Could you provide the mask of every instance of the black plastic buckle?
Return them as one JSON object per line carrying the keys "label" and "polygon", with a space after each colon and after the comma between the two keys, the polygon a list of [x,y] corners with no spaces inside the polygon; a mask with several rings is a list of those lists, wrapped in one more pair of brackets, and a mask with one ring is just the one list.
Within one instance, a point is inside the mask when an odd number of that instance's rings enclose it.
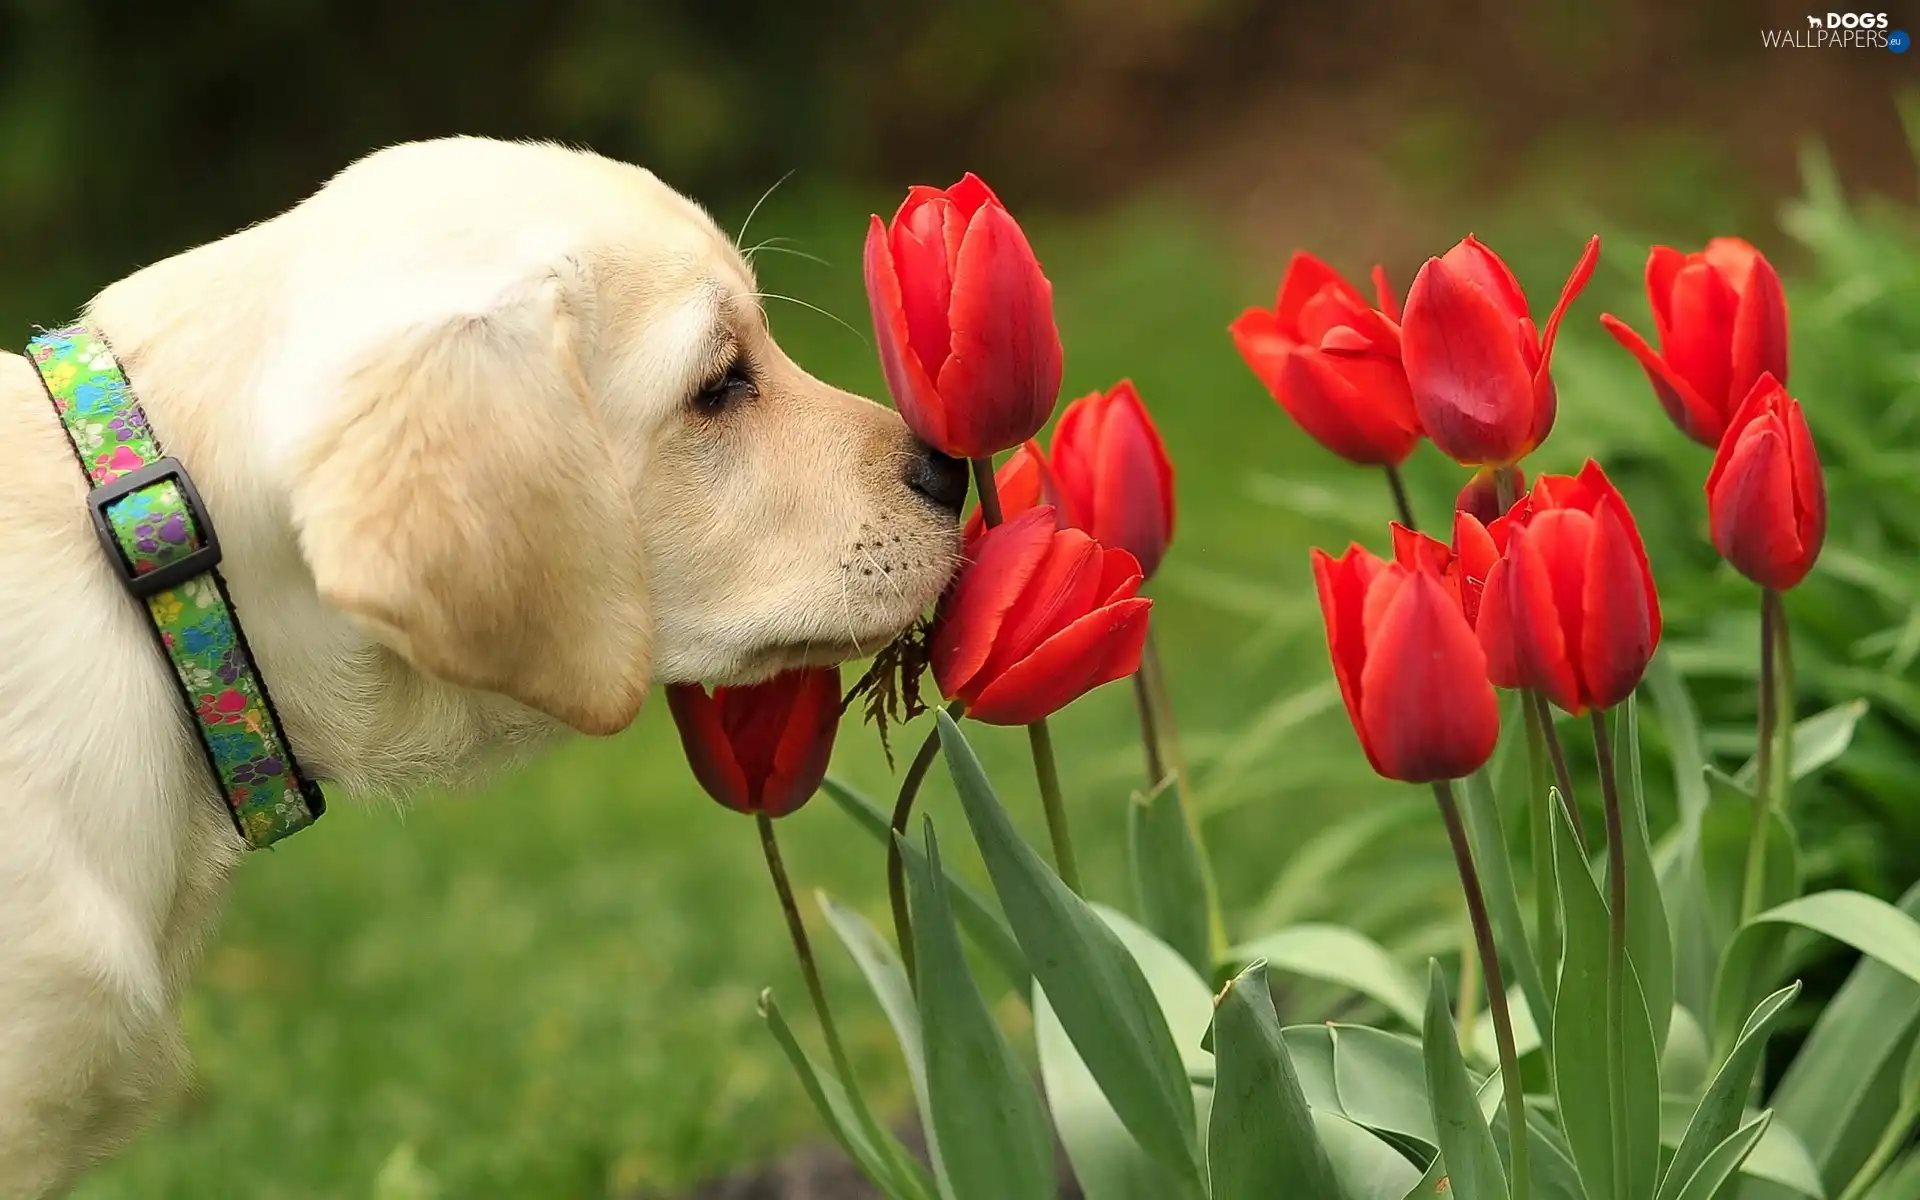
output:
{"label": "black plastic buckle", "polygon": [[[221,560],[221,550],[210,519],[186,469],[175,457],[161,457],[90,491],[87,502],[96,534],[130,594],[142,600],[212,570]],[[187,506],[202,545],[184,556],[144,573],[136,573],[107,514],[108,507],[130,495],[169,479],[174,481]]]}

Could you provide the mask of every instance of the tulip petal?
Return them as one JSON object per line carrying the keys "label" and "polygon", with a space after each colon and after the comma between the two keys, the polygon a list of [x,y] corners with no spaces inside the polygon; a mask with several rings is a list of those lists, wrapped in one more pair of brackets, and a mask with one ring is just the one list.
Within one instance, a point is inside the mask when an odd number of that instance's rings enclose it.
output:
{"label": "tulip petal", "polygon": [[[1585,711],[1581,698],[1581,685],[1569,652],[1578,646],[1581,593],[1577,575],[1586,549],[1592,521],[1584,514],[1555,510],[1541,514],[1523,528],[1514,531],[1506,557],[1505,588],[1515,667],[1524,685],[1539,689],[1554,703],[1575,716]],[[1571,523],[1551,520],[1575,516],[1582,524],[1576,532]],[[1486,623],[1491,602],[1483,597],[1482,624]],[[1563,525],[1558,538],[1550,531],[1556,522]],[[1543,521],[1550,532],[1546,538],[1540,536]]]}
{"label": "tulip petal", "polygon": [[1516,339],[1514,320],[1504,314],[1484,289],[1440,259],[1432,259],[1420,270],[1409,293],[1401,335],[1402,357],[1420,425],[1441,450],[1462,463],[1503,465],[1518,455],[1532,429],[1535,412],[1533,382]]}
{"label": "tulip petal", "polygon": [[1658,341],[1662,348],[1669,346],[1673,327],[1671,308],[1671,296],[1674,280],[1687,261],[1687,256],[1673,247],[1656,245],[1651,249],[1645,270],[1645,281]]}
{"label": "tulip petal", "polygon": [[1473,235],[1471,233],[1444,254],[1440,260],[1452,272],[1480,289],[1494,304],[1510,324],[1528,317],[1529,307],[1517,278],[1501,258]]}
{"label": "tulip petal", "polygon": [[724,806],[742,812],[751,812],[749,787],[721,721],[719,706],[699,684],[674,684],[667,689],[668,702],[689,764],[696,779],[707,793]]}
{"label": "tulip petal", "polygon": [[1297,341],[1318,340],[1305,337],[1301,332],[1302,312],[1311,301],[1329,291],[1344,300],[1348,309],[1364,310],[1368,307],[1360,293],[1329,265],[1312,254],[1298,250],[1290,259],[1278,290],[1273,314],[1279,328]]}
{"label": "tulip petal", "polygon": [[1045,558],[1055,530],[1055,513],[1048,506],[1038,506],[985,534],[974,548],[974,560],[963,568],[942,606],[929,654],[933,674],[944,698],[959,697],[987,662],[1007,612]]}
{"label": "tulip petal", "polygon": [[1453,535],[1453,550],[1455,557],[1455,569],[1459,576],[1462,606],[1469,623],[1477,628],[1489,576],[1501,555],[1493,536],[1482,522],[1469,512],[1456,511]]}
{"label": "tulip petal", "polygon": [[949,321],[952,331],[952,354],[937,375],[939,391],[954,411],[951,432],[960,457],[984,457],[1031,439],[1051,417],[1062,379],[1062,350],[1053,312],[1051,288],[1021,228],[1003,208],[991,204],[978,210],[970,222],[956,265]]}
{"label": "tulip petal", "polygon": [[944,449],[948,446],[946,410],[930,376],[911,347],[900,282],[886,229],[877,216],[872,218],[864,256],[865,283],[875,327],[876,344],[884,376],[902,419],[923,442]]}
{"label": "tulip petal", "polygon": [[985,688],[968,711],[969,716],[984,723],[1000,725],[1030,724],[1060,709],[1093,688],[1137,672],[1147,632],[1151,600],[1137,596],[1091,611],[1059,630]]}
{"label": "tulip petal", "polygon": [[1602,314],[1600,321],[1616,341],[1634,355],[1645,372],[1659,401],[1670,419],[1683,434],[1704,445],[1717,446],[1719,437],[1725,431],[1725,415],[1708,403],[1655,352],[1638,333],[1610,314]]}
{"label": "tulip petal", "polygon": [[1372,270],[1371,277],[1375,293],[1377,310],[1390,321],[1398,323],[1400,316],[1399,302],[1391,288],[1384,267],[1377,264]]}
{"label": "tulip petal", "polygon": [[1590,239],[1564,285],[1541,336],[1540,358],[1535,370],[1536,378],[1545,377],[1548,373],[1559,327],[1566,311],[1588,283],[1596,266],[1600,251],[1600,237],[1594,234]]}
{"label": "tulip petal", "polygon": [[1410,569],[1428,568],[1437,574],[1444,575],[1453,564],[1454,554],[1448,544],[1420,531],[1412,530],[1396,521],[1390,523],[1394,561]]}
{"label": "tulip petal", "polygon": [[966,172],[958,182],[946,190],[945,196],[957,208],[964,219],[970,220],[982,206],[991,205],[1005,207],[987,184],[972,172]]}
{"label": "tulip petal", "polygon": [[1731,350],[1739,298],[1723,276],[1703,261],[1689,263],[1675,276],[1671,298],[1672,328],[1662,354],[1673,371],[1692,384],[1697,394],[1719,408],[1729,403],[1732,364]]}
{"label": "tulip petal", "polygon": [[796,672],[797,684],[786,707],[785,724],[772,757],[771,767],[761,795],[761,810],[774,819],[785,816],[802,806],[819,789],[830,760],[841,711],[840,674],[837,666]]}
{"label": "tulip petal", "polygon": [[1804,575],[1803,545],[1794,511],[1794,485],[1788,439],[1779,421],[1770,415],[1758,418],[1730,436],[1732,444],[1723,469],[1716,463],[1717,485],[1709,495],[1710,530],[1715,547],[1742,574],[1765,587],[1784,590],[1797,584]]}
{"label": "tulip petal", "polygon": [[1743,292],[1748,288],[1756,262],[1766,261],[1755,246],[1741,238],[1725,236],[1711,238],[1698,257],[1719,272],[1736,292]]}
{"label": "tulip petal", "polygon": [[1625,700],[1639,684],[1659,638],[1657,604],[1645,558],[1624,505],[1611,499],[1596,511],[1584,569],[1583,620],[1579,650],[1582,676],[1591,705],[1609,708]]}
{"label": "tulip petal", "polygon": [[1327,637],[1331,663],[1351,723],[1371,764],[1374,759],[1361,713],[1361,678],[1366,659],[1364,612],[1370,583],[1384,568],[1384,563],[1355,543],[1338,560],[1315,547],[1310,553],[1311,564]]}
{"label": "tulip petal", "polygon": [[1304,347],[1298,347],[1285,358],[1274,399],[1306,433],[1332,452],[1360,465],[1396,466],[1405,461],[1419,441],[1419,435],[1405,379],[1396,363],[1368,358],[1338,358]]}
{"label": "tulip petal", "polygon": [[1229,325],[1229,332],[1244,361],[1268,390],[1277,394],[1288,355],[1300,342],[1282,328],[1276,315],[1270,310],[1250,307]]}
{"label": "tulip petal", "polygon": [[1502,558],[1493,561],[1485,577],[1476,612],[1469,618],[1487,658],[1488,680],[1497,687],[1512,688],[1523,686],[1514,641],[1511,602],[1508,585],[1509,560]]}
{"label": "tulip petal", "polygon": [[1102,546],[1080,530],[1066,529],[1053,532],[1044,559],[1002,617],[993,650],[980,673],[990,682],[999,677],[1009,666],[1027,657],[1041,642],[1095,606],[1105,568]]}
{"label": "tulip petal", "polygon": [[1417,783],[1466,776],[1487,762],[1497,741],[1499,724],[1497,697],[1487,680],[1485,652],[1435,575],[1413,571],[1393,593],[1389,604],[1366,624],[1367,657],[1362,673],[1361,712],[1377,771],[1390,778]]}
{"label": "tulip petal", "polygon": [[1740,288],[1732,335],[1729,404],[1737,397],[1742,399],[1763,374],[1769,374],[1784,385],[1788,377],[1788,318],[1786,301],[1780,279],[1770,263],[1755,250],[1746,265],[1744,286]]}
{"label": "tulip petal", "polygon": [[1827,496],[1823,470],[1801,404],[1788,396],[1784,409],[1794,480],[1802,564],[1799,577],[1794,580],[1795,586],[1817,558],[1824,543],[1827,527]]}
{"label": "tulip petal", "polygon": [[[1043,503],[1051,504],[1060,512],[1059,495],[1049,495],[1048,469],[1045,457],[1037,442],[1029,440],[1017,449],[995,472],[995,483],[1000,502],[1003,521],[1010,520]],[[984,515],[977,506],[970,514],[963,530],[963,545],[969,547],[985,531]]]}
{"label": "tulip petal", "polygon": [[947,321],[952,298],[954,257],[948,247],[959,218],[955,208],[942,197],[915,208],[893,226],[889,242],[900,287],[911,350],[931,377],[937,378],[950,353],[951,337]]}

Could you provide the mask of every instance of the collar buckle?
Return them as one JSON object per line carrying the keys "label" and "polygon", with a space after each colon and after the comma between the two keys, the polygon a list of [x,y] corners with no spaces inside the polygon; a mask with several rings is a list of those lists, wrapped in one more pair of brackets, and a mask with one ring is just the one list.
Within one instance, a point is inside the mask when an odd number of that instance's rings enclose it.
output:
{"label": "collar buckle", "polygon": [[[188,472],[177,458],[166,456],[145,464],[91,490],[86,499],[95,532],[127,591],[141,601],[214,569],[221,559],[221,549],[209,516]],[[141,572],[130,559],[107,510],[139,492],[172,481],[191,516],[191,535],[201,539],[198,547]]]}

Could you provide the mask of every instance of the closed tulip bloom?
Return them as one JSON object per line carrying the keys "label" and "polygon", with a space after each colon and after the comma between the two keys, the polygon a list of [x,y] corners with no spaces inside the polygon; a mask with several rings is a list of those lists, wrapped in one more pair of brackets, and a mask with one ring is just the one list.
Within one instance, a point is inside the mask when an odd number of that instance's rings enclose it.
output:
{"label": "closed tulip bloom", "polygon": [[1052,472],[1066,504],[1067,522],[1085,531],[1104,547],[1124,549],[1133,555],[1145,577],[1151,578],[1165,554],[1174,528],[1173,470],[1164,445],[1132,382],[1124,379],[1108,391],[1083,397],[1066,406],[1054,434],[1051,451]]}
{"label": "closed tulip bloom", "polygon": [[[1659,601],[1643,545],[1630,510],[1599,466],[1590,459],[1578,476],[1541,476],[1526,501],[1504,517],[1505,553],[1487,573],[1477,628],[1498,683],[1536,688],[1565,711],[1578,716],[1593,707],[1611,707],[1626,699],[1639,683],[1662,632]],[[1511,655],[1511,675],[1501,660]]]}
{"label": "closed tulip bloom", "polygon": [[1359,465],[1398,466],[1410,455],[1422,434],[1401,363],[1400,328],[1389,315],[1393,301],[1376,273],[1380,308],[1371,307],[1356,289],[1323,261],[1302,251],[1291,258],[1273,309],[1252,308],[1229,326],[1236,346],[1251,369],[1296,424],[1330,451]]}
{"label": "closed tulip bloom", "polygon": [[1764,587],[1783,591],[1798,585],[1812,567],[1823,545],[1827,521],[1827,501],[1823,470],[1800,405],[1774,377],[1764,374],[1731,420],[1706,483],[1712,539],[1717,549],[1743,575]]}
{"label": "closed tulip bloom", "polygon": [[788,671],[756,685],[716,688],[711,695],[698,684],[675,684],[668,688],[668,701],[689,762],[700,785],[723,806],[744,813],[781,817],[798,809],[816,792],[825,775],[841,713],[840,673],[837,666]]}
{"label": "closed tulip bloom", "polygon": [[1471,235],[1440,257],[1428,260],[1416,277],[1406,301],[1401,330],[1401,353],[1418,418],[1428,437],[1446,454],[1465,465],[1505,466],[1537,448],[1552,428],[1558,404],[1549,366],[1563,313],[1589,280],[1599,253],[1599,237],[1591,238],[1542,330],[1532,320],[1523,291],[1505,262]]}
{"label": "closed tulip bloom", "polygon": [[1419,784],[1469,775],[1488,760],[1498,739],[1499,723],[1497,697],[1486,676],[1485,654],[1454,597],[1430,566],[1384,562],[1357,545],[1336,559],[1315,548],[1312,563],[1334,671],[1351,721],[1370,764],[1382,777]]}
{"label": "closed tulip bloom", "polygon": [[[1483,524],[1490,524],[1505,512],[1499,501],[1499,491],[1493,468],[1483,467],[1476,471],[1456,497],[1455,510],[1472,514]],[[1518,467],[1510,468],[1515,477],[1513,483],[1515,499],[1524,494],[1526,486],[1524,473]]]}
{"label": "closed tulip bloom", "polygon": [[1080,530],[1059,527],[1053,507],[1041,505],[981,534],[942,606],[930,650],[931,670],[944,698],[964,700],[969,717],[993,725],[1033,724],[1096,686],[1130,675],[1138,669],[1151,601],[1136,594],[1143,579],[1137,563],[1125,549],[1105,548]]}
{"label": "closed tulip bloom", "polygon": [[1718,447],[1732,415],[1764,373],[1786,382],[1788,359],[1788,320],[1781,280],[1763,254],[1738,237],[1713,238],[1703,251],[1687,254],[1666,246],[1653,247],[1646,266],[1646,286],[1660,350],[1656,351],[1636,332],[1609,313],[1600,317],[1607,330],[1639,360],[1666,412],[1684,434],[1709,447]]}
{"label": "closed tulip bloom", "polygon": [[890,223],[873,216],[865,249],[865,278],[883,372],[900,413],[914,433],[931,446],[955,458],[981,458],[1017,446],[1038,432],[1050,417],[1062,382],[1062,348],[1053,315],[1051,288],[1022,230],[987,185],[970,173],[949,189],[914,186]]}

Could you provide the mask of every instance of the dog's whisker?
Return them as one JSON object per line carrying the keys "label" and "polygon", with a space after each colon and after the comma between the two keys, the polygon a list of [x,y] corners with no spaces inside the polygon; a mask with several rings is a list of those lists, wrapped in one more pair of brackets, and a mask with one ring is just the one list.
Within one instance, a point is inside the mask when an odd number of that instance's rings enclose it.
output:
{"label": "dog's whisker", "polygon": [[812,303],[778,293],[762,292],[753,292],[752,296],[759,299],[779,299],[820,314],[839,324],[859,338],[864,345],[871,349],[871,343],[866,334],[835,313]]}
{"label": "dog's whisker", "polygon": [[905,595],[886,567],[875,558],[870,550],[862,546],[859,551],[893,590],[898,598],[904,603],[906,599]]}
{"label": "dog's whisker", "polygon": [[736,244],[743,242],[753,219],[766,200],[788,179],[794,174],[794,170],[790,169],[763,192],[750,209],[734,239]]}
{"label": "dog's whisker", "polygon": [[743,256],[751,262],[756,254],[763,250],[786,254],[807,260],[820,265],[829,267],[833,265],[830,261],[808,252],[792,247],[776,244],[789,239],[769,239],[742,251]]}

